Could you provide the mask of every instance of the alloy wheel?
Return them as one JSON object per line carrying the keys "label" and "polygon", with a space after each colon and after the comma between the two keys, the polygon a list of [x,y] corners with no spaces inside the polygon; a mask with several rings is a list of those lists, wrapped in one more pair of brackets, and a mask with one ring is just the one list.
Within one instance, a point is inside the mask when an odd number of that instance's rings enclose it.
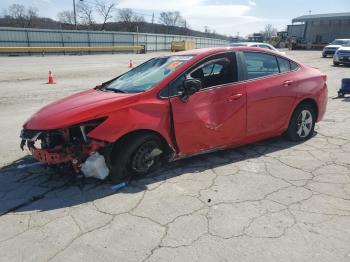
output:
{"label": "alloy wheel", "polygon": [[296,131],[299,137],[303,138],[307,137],[310,133],[312,129],[313,122],[313,118],[311,112],[308,110],[305,109],[301,111],[297,119]]}

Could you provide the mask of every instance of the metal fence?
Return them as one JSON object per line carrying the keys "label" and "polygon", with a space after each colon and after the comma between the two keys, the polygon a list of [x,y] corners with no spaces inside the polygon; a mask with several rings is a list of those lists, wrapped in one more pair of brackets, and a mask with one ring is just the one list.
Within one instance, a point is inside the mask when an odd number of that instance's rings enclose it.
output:
{"label": "metal fence", "polygon": [[90,31],[68,30],[29,29],[5,27],[0,27],[0,47],[91,47],[141,45],[145,45],[146,51],[159,51],[170,50],[172,41],[188,40],[195,42],[197,48],[208,47],[223,46],[228,45],[228,41],[218,39],[197,37],[180,35],[155,34],[145,33],[123,32],[105,31]]}

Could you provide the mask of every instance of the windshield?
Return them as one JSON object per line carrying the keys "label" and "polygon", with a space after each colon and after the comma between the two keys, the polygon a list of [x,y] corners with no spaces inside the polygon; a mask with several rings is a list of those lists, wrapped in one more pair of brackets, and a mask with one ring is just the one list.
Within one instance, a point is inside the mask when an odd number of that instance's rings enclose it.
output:
{"label": "windshield", "polygon": [[339,40],[335,39],[337,40],[335,40],[332,42],[330,43],[333,45],[343,45],[347,43],[347,41]]}
{"label": "windshield", "polygon": [[108,84],[104,89],[128,93],[134,93],[147,91],[156,85],[177,69],[186,62],[190,60],[194,56],[168,56],[162,57],[154,58],[135,68],[126,73]]}

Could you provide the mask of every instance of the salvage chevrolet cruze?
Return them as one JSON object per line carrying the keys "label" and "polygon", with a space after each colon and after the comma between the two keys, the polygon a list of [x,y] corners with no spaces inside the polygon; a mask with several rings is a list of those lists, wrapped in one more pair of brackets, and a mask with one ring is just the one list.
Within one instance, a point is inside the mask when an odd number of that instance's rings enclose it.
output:
{"label": "salvage chevrolet cruze", "polygon": [[89,172],[99,173],[101,169],[116,182],[133,175],[144,175],[158,167],[164,161],[171,161],[215,150],[234,147],[282,134],[292,141],[304,141],[313,135],[315,123],[323,118],[326,109],[327,99],[326,75],[315,69],[276,52],[252,47],[228,47],[222,48],[198,49],[155,58],[146,62],[124,74],[87,91],[78,93],[53,103],[41,109],[24,124],[21,136],[21,147],[27,146],[34,158],[50,165],[70,165],[78,172],[83,171],[87,176]]}

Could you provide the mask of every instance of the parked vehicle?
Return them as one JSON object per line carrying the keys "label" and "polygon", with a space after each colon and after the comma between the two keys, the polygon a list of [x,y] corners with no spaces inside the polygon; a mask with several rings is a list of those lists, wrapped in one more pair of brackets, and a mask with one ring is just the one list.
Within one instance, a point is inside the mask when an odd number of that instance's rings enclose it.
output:
{"label": "parked vehicle", "polygon": [[350,43],[350,39],[336,39],[333,41],[328,45],[323,48],[322,55],[324,58],[328,56],[329,55],[333,56],[338,49],[339,48],[348,43]]}
{"label": "parked vehicle", "polygon": [[341,64],[350,64],[350,40],[348,43],[338,49],[337,50],[334,55],[333,58],[333,63],[336,67],[337,66]]}
{"label": "parked vehicle", "polygon": [[[130,175],[144,175],[158,167],[164,161],[171,161],[216,150],[235,147],[283,134],[292,141],[302,141],[310,138],[313,134],[315,123],[323,118],[326,109],[327,99],[326,76],[317,69],[310,67],[278,53],[266,49],[246,47],[223,47],[217,48],[191,50],[154,58],[122,75],[89,90],[75,94],[44,107],[35,114],[25,123],[21,134],[22,148],[26,145],[37,160],[51,165],[62,164],[71,164],[77,172],[89,157],[89,163],[85,168],[97,171],[96,166],[102,166],[101,155],[105,158],[110,177],[115,183]],[[98,159],[98,165],[93,163],[93,159]]]}
{"label": "parked vehicle", "polygon": [[280,51],[270,44],[266,43],[258,42],[235,42],[237,43],[232,43],[229,45],[233,47],[236,46],[240,46],[257,47],[262,48],[270,50],[281,53],[281,54],[285,55],[285,52]]}

